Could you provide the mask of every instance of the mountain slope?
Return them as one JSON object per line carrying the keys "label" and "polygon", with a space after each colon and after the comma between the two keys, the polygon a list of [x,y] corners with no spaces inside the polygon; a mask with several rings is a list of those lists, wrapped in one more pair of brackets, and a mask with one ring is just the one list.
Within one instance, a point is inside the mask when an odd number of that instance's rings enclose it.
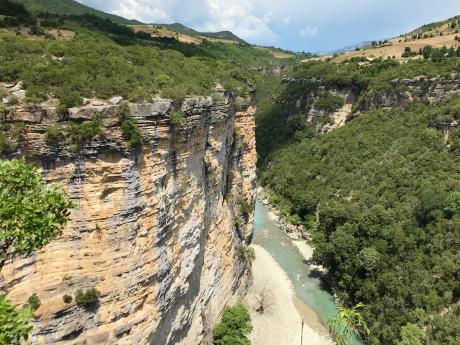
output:
{"label": "mountain slope", "polygon": [[79,3],[73,0],[13,0],[17,3],[22,3],[30,12],[47,12],[52,14],[67,15],[75,15],[92,14],[104,18],[109,19],[115,23],[128,25],[129,24],[138,24],[141,22],[134,20],[129,20],[119,16],[100,11]]}
{"label": "mountain slope", "polygon": [[[379,58],[391,58],[403,61],[420,58],[418,52],[426,46],[430,46],[434,48],[451,47],[457,48],[459,44],[458,36],[460,36],[460,16],[456,16],[451,18],[441,21],[424,25],[412,31],[405,33],[393,38],[370,42],[364,42],[355,46],[351,46],[332,52],[340,55],[334,58],[334,62],[342,62],[348,59],[355,58],[366,58],[370,59]],[[415,54],[403,54],[408,49]]]}
{"label": "mountain slope", "polygon": [[[108,19],[115,23],[127,25],[142,24],[142,23],[136,20],[132,20],[97,10],[73,0],[13,0],[14,2],[22,4],[31,12],[47,12],[52,14],[67,15],[76,15],[91,14]],[[200,32],[179,23],[174,23],[172,24],[155,24],[175,32],[193,36],[199,36],[220,39],[229,40],[245,44],[248,43],[229,31],[213,32]]]}
{"label": "mountain slope", "polygon": [[188,35],[197,36],[201,35],[200,32],[199,32],[180,23],[174,23],[170,24],[154,24],[160,26],[172,31],[179,33]]}
{"label": "mountain slope", "polygon": [[247,42],[243,40],[236,35],[230,31],[222,31],[218,32],[205,32],[200,34],[206,37],[230,40],[236,41],[240,43],[247,43]]}
{"label": "mountain slope", "polygon": [[191,28],[179,23],[174,23],[172,24],[155,24],[161,26],[169,30],[179,33],[192,36],[199,36],[220,39],[233,41],[245,44],[248,43],[233,33],[229,31],[211,32],[200,32]]}
{"label": "mountain slope", "polygon": [[460,28],[460,15],[458,15],[448,19],[424,25],[412,31],[404,36],[410,36],[414,35],[423,34],[439,33],[443,31],[453,33],[457,31],[458,34],[458,28]]}

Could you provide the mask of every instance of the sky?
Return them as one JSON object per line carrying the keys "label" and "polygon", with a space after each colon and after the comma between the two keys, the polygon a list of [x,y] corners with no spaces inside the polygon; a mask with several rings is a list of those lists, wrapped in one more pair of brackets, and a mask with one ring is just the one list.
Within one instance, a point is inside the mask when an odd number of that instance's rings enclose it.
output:
{"label": "sky", "polygon": [[77,0],[86,5],[131,19],[136,19],[146,23],[171,23],[178,22],[199,31],[214,31],[229,30],[250,43],[278,47],[289,50],[319,53],[328,52],[362,42],[390,38],[409,31],[421,25],[455,16],[460,14],[460,0]]}

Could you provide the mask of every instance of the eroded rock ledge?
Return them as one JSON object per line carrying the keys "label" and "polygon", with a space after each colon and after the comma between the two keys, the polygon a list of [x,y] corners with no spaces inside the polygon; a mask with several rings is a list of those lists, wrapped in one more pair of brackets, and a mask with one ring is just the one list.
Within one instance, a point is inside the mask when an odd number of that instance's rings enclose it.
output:
{"label": "eroded rock ledge", "polygon": [[[173,124],[170,117],[175,104],[170,100],[159,99],[150,104],[130,104],[132,117],[136,119],[143,138],[142,147],[130,147],[124,140],[114,114],[119,100],[98,104],[89,101],[82,107],[70,110],[68,117],[59,116],[53,103],[32,107],[17,107],[4,116],[5,123],[23,122],[25,127],[14,150],[6,158],[22,156],[42,169],[48,181],[64,185],[75,204],[70,223],[59,238],[29,257],[11,259],[2,271],[2,289],[15,304],[21,305],[35,292],[42,302],[35,315],[32,344],[211,344],[211,331],[226,303],[241,297],[249,283],[248,263],[236,253],[252,228],[253,214],[245,215],[243,228],[234,226],[241,208],[235,200],[243,200],[253,207],[255,200],[255,174],[254,95],[237,101],[234,94],[221,91],[221,100],[215,101],[209,97],[188,97],[180,108],[186,119],[180,124]],[[65,121],[85,122],[96,114],[107,122],[103,135],[87,143],[77,153],[66,147],[46,145],[46,131],[48,126]],[[64,294],[75,295],[76,291],[95,287],[101,294],[99,302],[91,308],[78,307],[73,299],[68,305],[63,300]]]}

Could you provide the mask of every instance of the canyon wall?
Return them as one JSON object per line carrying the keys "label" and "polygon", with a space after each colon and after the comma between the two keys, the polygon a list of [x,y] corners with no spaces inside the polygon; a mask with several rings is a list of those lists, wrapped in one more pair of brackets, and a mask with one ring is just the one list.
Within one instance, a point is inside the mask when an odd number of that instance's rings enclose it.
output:
{"label": "canyon wall", "polygon": [[[130,147],[122,135],[116,114],[119,98],[108,101],[86,100],[83,107],[71,109],[67,117],[60,116],[53,101],[37,106],[17,106],[6,113],[4,121],[10,123],[23,122],[25,126],[8,158],[23,156],[30,162],[41,168],[48,182],[62,184],[75,204],[70,221],[60,237],[28,257],[11,257],[2,270],[1,288],[16,305],[24,304],[29,296],[36,293],[41,302],[33,321],[32,344],[188,344],[211,344],[212,330],[226,304],[235,301],[244,294],[250,280],[249,263],[241,253],[241,247],[252,229],[253,213],[241,216],[241,202],[254,207],[256,182],[255,169],[256,160],[254,126],[254,89],[245,100],[221,89],[216,100],[210,97],[189,97],[183,102],[181,110],[184,118],[178,122],[173,120],[173,101],[158,99],[148,104],[130,104],[131,115],[137,122],[143,138],[142,147]],[[46,140],[47,127],[66,122],[84,123],[96,115],[103,121],[103,133],[77,149],[68,145],[49,146]],[[90,307],[78,306],[75,301],[76,291],[96,288],[100,293],[99,301]],[[65,303],[62,297],[67,294],[74,297],[72,303]]]}
{"label": "canyon wall", "polygon": [[[285,89],[275,100],[277,107],[291,109],[291,114],[302,114],[307,123],[313,123],[317,131],[323,133],[342,126],[349,120],[369,111],[381,108],[408,107],[414,101],[426,102],[434,106],[447,101],[453,97],[460,95],[460,79],[455,73],[447,77],[428,78],[421,76],[411,79],[397,79],[389,81],[387,87],[377,90],[370,88],[362,90],[356,87],[343,85],[341,86],[324,84],[321,79],[283,78]],[[318,109],[317,104],[319,100],[329,94],[339,96],[343,101],[343,106],[334,111],[327,111]],[[458,124],[445,124],[450,127]]]}

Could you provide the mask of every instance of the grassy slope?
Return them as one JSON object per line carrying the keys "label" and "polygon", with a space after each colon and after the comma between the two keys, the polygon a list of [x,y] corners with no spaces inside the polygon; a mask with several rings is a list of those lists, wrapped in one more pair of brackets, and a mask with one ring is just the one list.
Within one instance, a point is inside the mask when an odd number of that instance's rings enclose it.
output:
{"label": "grassy slope", "polygon": [[129,20],[122,17],[106,13],[81,4],[76,1],[70,0],[13,0],[18,3],[24,4],[29,11],[34,12],[48,12],[53,14],[68,15],[74,15],[93,14],[105,18],[109,19],[114,22],[120,24],[139,24],[140,22],[133,20]]}
{"label": "grassy slope", "polygon": [[460,16],[458,15],[445,20],[428,24],[422,26],[412,31],[405,35],[406,36],[411,36],[414,34],[426,33],[430,33],[436,30],[440,30],[441,29],[451,31],[448,27],[449,26],[453,23],[457,22],[458,23],[460,19]]}
{"label": "grassy slope", "polygon": [[221,39],[232,40],[241,43],[246,43],[246,42],[231,32],[229,31],[223,31],[219,32],[205,32],[200,34],[206,37],[208,37]]}
{"label": "grassy slope", "polygon": [[394,57],[399,60],[408,60],[400,57],[407,46],[413,51],[418,51],[419,49],[429,45],[435,48],[440,48],[443,46],[452,47],[456,47],[460,44],[454,38],[460,35],[460,16],[456,16],[442,21],[424,25],[410,32],[389,40],[390,43],[375,47],[369,47],[356,51],[348,51],[334,59],[335,62],[342,62],[353,57],[381,58]]}

